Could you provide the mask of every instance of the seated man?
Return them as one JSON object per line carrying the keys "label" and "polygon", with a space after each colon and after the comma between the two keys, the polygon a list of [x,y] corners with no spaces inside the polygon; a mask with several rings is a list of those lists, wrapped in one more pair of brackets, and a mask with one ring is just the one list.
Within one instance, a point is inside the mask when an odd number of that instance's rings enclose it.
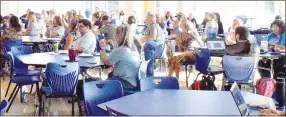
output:
{"label": "seated man", "polygon": [[248,39],[249,33],[248,29],[245,27],[240,26],[235,29],[234,38],[236,39],[232,39],[236,41],[234,45],[227,45],[226,50],[225,48],[225,52],[227,55],[238,56],[244,56],[251,55],[251,45]]}
{"label": "seated man", "polygon": [[115,48],[116,44],[114,40],[115,40],[116,30],[116,25],[115,25],[111,23],[111,19],[108,15],[104,15],[102,19],[103,24],[104,24],[101,28],[97,30],[92,30],[95,32],[93,32],[95,35],[104,34],[104,35],[106,42],[110,47],[109,48],[105,48],[109,51],[113,50]]}
{"label": "seated man", "polygon": [[95,51],[96,45],[96,39],[94,35],[91,30],[91,22],[85,19],[83,19],[78,22],[79,33],[80,32],[82,36],[80,38],[73,42],[72,47],[76,49],[78,52],[82,53],[86,53],[90,54]]}

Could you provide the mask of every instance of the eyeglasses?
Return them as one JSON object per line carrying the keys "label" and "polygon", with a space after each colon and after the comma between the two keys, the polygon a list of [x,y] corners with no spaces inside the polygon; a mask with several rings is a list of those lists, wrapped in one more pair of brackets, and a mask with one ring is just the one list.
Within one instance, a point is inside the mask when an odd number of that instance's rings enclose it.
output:
{"label": "eyeglasses", "polygon": [[86,27],[83,25],[78,25],[79,29],[80,28]]}

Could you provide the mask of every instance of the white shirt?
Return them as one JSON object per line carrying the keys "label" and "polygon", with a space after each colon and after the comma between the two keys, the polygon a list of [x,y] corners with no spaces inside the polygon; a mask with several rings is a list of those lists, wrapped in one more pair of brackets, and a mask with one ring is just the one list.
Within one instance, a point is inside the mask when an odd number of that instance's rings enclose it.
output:
{"label": "white shirt", "polygon": [[93,31],[90,31],[88,32],[81,37],[75,41],[73,42],[72,47],[76,48],[80,47],[83,48],[83,53],[90,54],[94,52],[96,47],[96,38],[92,32]]}

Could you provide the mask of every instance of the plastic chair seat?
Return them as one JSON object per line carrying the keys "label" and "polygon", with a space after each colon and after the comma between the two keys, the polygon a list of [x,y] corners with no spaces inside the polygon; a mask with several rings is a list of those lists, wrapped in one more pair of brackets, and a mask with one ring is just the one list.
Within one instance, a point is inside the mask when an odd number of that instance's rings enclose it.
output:
{"label": "plastic chair seat", "polygon": [[40,82],[42,82],[41,78],[39,77],[41,76],[16,76],[18,75],[14,76],[13,77],[11,80],[11,82],[15,83],[19,85],[28,85]]}
{"label": "plastic chair seat", "polygon": [[[59,97],[65,97],[65,96],[69,97],[72,95],[65,95],[53,94],[52,89],[49,87],[44,87],[43,85],[42,89],[42,93],[47,97],[54,97],[52,96]],[[76,93],[75,91],[74,95]]]}
{"label": "plastic chair seat", "polygon": [[141,89],[137,89],[135,90],[125,90],[123,91],[125,96],[128,95],[133,94],[141,91],[139,90]]}
{"label": "plastic chair seat", "polygon": [[14,69],[14,73],[17,75],[26,75],[30,76],[37,75],[41,75],[41,70],[35,70],[21,69]]}
{"label": "plastic chair seat", "polygon": [[207,69],[207,71],[208,73],[216,75],[217,74],[223,73],[224,71],[222,67],[213,66],[209,66]]}

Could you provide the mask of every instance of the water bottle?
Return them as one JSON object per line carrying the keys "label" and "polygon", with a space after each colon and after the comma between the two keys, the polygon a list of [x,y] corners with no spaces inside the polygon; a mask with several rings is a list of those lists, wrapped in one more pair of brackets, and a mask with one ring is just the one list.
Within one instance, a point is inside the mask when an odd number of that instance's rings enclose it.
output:
{"label": "water bottle", "polygon": [[266,52],[267,50],[268,52],[268,41],[267,40],[263,40],[262,42],[261,40],[261,49]]}
{"label": "water bottle", "polygon": [[58,51],[58,47],[59,49],[58,44],[59,43],[55,43],[53,44],[54,52],[57,53]]}
{"label": "water bottle", "polygon": [[207,26],[206,29],[207,29],[206,32],[207,38],[216,38],[218,31],[218,25],[216,21],[212,20],[208,22],[206,26]]}

